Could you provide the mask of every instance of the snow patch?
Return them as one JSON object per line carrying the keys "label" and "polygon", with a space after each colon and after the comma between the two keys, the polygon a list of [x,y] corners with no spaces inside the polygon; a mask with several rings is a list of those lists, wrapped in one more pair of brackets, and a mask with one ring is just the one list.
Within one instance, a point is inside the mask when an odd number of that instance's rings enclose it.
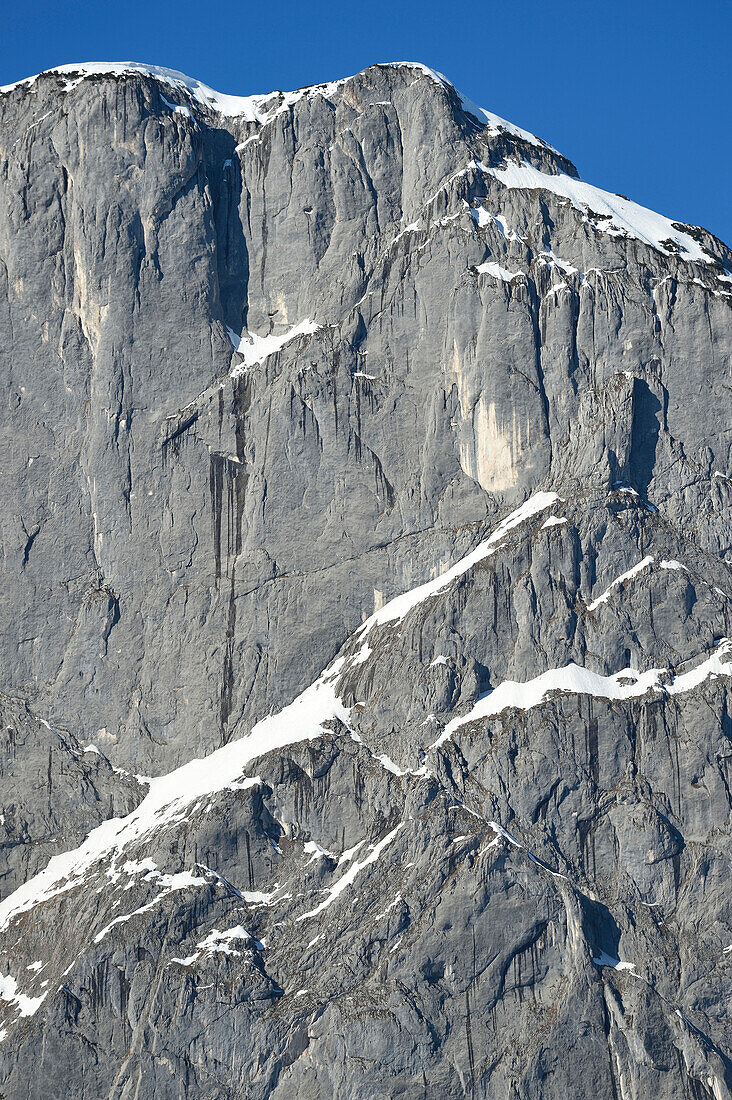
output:
{"label": "snow patch", "polygon": [[616,578],[604,592],[597,598],[587,605],[587,612],[592,612],[603,603],[607,603],[615,590],[622,587],[625,581],[630,580],[649,567],[654,561],[653,556],[647,556],[629,570]]}
{"label": "snow patch", "polygon": [[475,565],[501,549],[501,540],[514,528],[561,500],[555,492],[539,492],[530,497],[526,502],[507,516],[498,526],[492,534],[473,551],[440,576],[394,598],[372,614],[362,625],[356,633],[366,634],[374,627],[403,619],[412,608],[448,587],[452,582],[465,574]]}
{"label": "snow patch", "polygon": [[524,160],[522,163],[508,163],[502,167],[493,168],[474,162],[471,166],[495,178],[509,189],[539,189],[551,192],[566,199],[601,231],[614,235],[635,238],[667,256],[673,254],[677,248],[682,259],[708,264],[714,261],[692,236],[675,227],[671,220],[631,201],[564,174],[550,174],[542,172]]}
{"label": "snow patch", "polygon": [[[174,103],[168,100],[163,96],[161,94],[161,98],[164,104],[168,107],[175,113],[179,114],[192,120],[193,118],[191,111],[185,107]],[[230,165],[231,161],[228,162]]]}
{"label": "snow patch", "polygon": [[524,845],[502,827],[496,821],[488,821],[487,823],[499,837],[501,837],[506,840],[512,845],[519,848],[524,849]]}
{"label": "snow patch", "polygon": [[389,845],[404,826],[404,822],[402,822],[373,847],[367,856],[362,861],[354,860],[349,868],[330,889],[325,900],[319,904],[316,908],[301,915],[296,918],[299,922],[319,914],[337,899],[346,888],[351,885],[359,873],[368,866],[376,862],[384,849]]}
{"label": "snow patch", "polygon": [[350,848],[345,850],[340,856],[338,861],[339,865],[352,860],[357,851],[362,847],[365,841],[361,840],[357,844]]}
{"label": "snow patch", "polygon": [[159,884],[162,888],[160,893],[151,901],[129,913],[118,916],[106,925],[94,938],[95,943],[101,942],[112,929],[119,924],[127,922],[134,917],[149,912],[161,901],[170,894],[176,891],[193,887],[210,885],[207,879],[195,877],[189,872],[182,872],[172,875],[160,875]]}
{"label": "snow patch", "polygon": [[33,1016],[47,996],[47,991],[35,998],[30,997],[20,992],[15,977],[0,975],[0,999],[16,1006],[21,1017]]}
{"label": "snow patch", "polygon": [[457,92],[463,108],[466,112],[472,115],[487,128],[489,134],[494,135],[502,133],[507,133],[532,145],[557,153],[553,147],[535,135],[515,125],[495,114],[479,106],[467,97]]}
{"label": "snow patch", "polygon": [[152,78],[189,96],[194,103],[212,113],[262,125],[288,110],[302,99],[318,96],[332,97],[347,80],[341,80],[283,93],[276,91],[260,95],[238,96],[221,93],[178,71],[158,66],[126,61],[122,62],[96,62],[74,63],[52,68],[40,74],[0,87],[0,94],[7,93],[20,86],[34,84],[40,75],[56,74],[71,77],[66,82],[64,91],[70,91],[87,78],[100,75],[117,76],[140,75]]}
{"label": "snow patch", "polygon": [[[33,85],[40,75],[53,74],[69,77],[65,84],[65,91],[70,91],[87,78],[100,75],[121,76],[138,74],[152,78],[187,95],[199,106],[218,115],[264,125],[302,100],[320,97],[331,100],[353,76],[286,92],[275,91],[264,94],[243,96],[224,94],[213,89],[198,80],[175,70],[139,62],[126,61],[122,62],[82,62],[63,65],[1,87],[0,95],[23,85]],[[456,93],[464,111],[469,113],[492,134],[507,133],[535,146],[555,151],[551,146],[534,135],[476,104],[456,90],[443,75],[418,62],[396,62],[385,65],[390,68],[409,68],[420,72],[437,84]]]}
{"label": "snow patch", "polygon": [[265,361],[269,356],[280,350],[291,341],[300,336],[314,334],[321,326],[313,320],[306,319],[278,335],[272,334],[263,337],[252,333],[247,333],[240,336],[233,330],[227,327],[227,333],[236,351],[244,358],[244,362],[235,366],[230,372],[232,377],[237,377],[250,368]]}
{"label": "snow patch", "polygon": [[387,754],[381,754],[375,757],[384,768],[384,769],[397,776],[402,776],[409,774],[409,770],[402,769],[395,764]]}
{"label": "snow patch", "polygon": [[280,889],[279,885],[276,885],[270,892],[256,891],[241,891],[241,896],[245,903],[251,907],[266,906],[273,904],[273,899]]}
{"label": "snow patch", "polygon": [[[243,777],[244,768],[256,758],[287,745],[318,738],[326,732],[325,722],[336,718],[346,723],[349,713],[334,692],[332,665],[320,678],[280,712],[258,722],[247,736],[231,742],[202,759],[195,759],[166,775],[151,779],[148,793],[138,807],[125,817],[107,820],[91,832],[79,847],[53,857],[45,869],[27,881],[0,903],[0,930],[6,928],[12,919],[39,903],[75,888],[87,873],[106,859],[116,859],[126,847],[157,828],[186,819],[204,798],[225,790],[245,790],[261,783],[260,777]],[[181,876],[160,876],[160,885],[164,887]]]}
{"label": "snow patch", "polygon": [[324,858],[334,859],[335,858],[331,852],[323,847],[315,841],[312,840],[305,843],[303,850],[305,854],[310,854],[311,856],[309,863]]}
{"label": "snow patch", "polygon": [[497,280],[509,283],[514,279],[523,276],[524,272],[517,272],[513,273],[494,262],[486,262],[476,266],[476,271],[480,274],[488,274]]}
{"label": "snow patch", "polygon": [[374,923],[384,918],[391,911],[397,907],[402,900],[402,894],[398,893],[392,902],[381,912],[374,917]]}
{"label": "snow patch", "polygon": [[592,958],[592,962],[601,967],[610,967],[619,971],[626,970],[635,971],[635,964],[626,961],[622,961],[616,957],[610,955],[603,951],[600,951],[598,956]]}
{"label": "snow patch", "polygon": [[471,209],[470,213],[478,228],[485,228],[491,225],[495,225],[498,229],[503,237],[508,241],[520,241],[523,239],[516,232],[509,230],[506,220],[503,216],[491,213],[482,206]]}
{"label": "snow patch", "polygon": [[572,275],[579,273],[578,269],[566,261],[559,258],[550,250],[540,253],[539,260],[543,263],[551,267],[556,267],[564,273]]}
{"label": "snow patch", "polygon": [[232,941],[241,940],[250,940],[252,936],[241,926],[236,926],[230,929],[223,931],[214,928],[204,940],[198,945],[199,951],[210,953],[221,953],[238,956],[242,953],[230,946]]}
{"label": "snow patch", "polygon": [[671,696],[691,691],[711,677],[732,676],[732,641],[723,638],[715,647],[715,652],[693,669],[665,681],[661,678],[669,672],[665,669],[650,669],[643,673],[629,667],[609,676],[603,676],[571,663],[565,667],[551,669],[526,682],[503,681],[491,692],[479,699],[467,715],[453,719],[447,725],[440,736],[429,748],[434,749],[451,739],[457,729],[471,722],[497,716],[507,709],[528,710],[543,703],[552,693],[557,691],[619,701],[640,697],[652,691]]}

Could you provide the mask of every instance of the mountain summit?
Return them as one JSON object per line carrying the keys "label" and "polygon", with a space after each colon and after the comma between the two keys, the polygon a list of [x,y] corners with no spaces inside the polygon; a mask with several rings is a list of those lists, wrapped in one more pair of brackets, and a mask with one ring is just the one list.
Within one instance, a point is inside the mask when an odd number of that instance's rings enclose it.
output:
{"label": "mountain summit", "polygon": [[0,417],[2,543],[0,733],[0,1095],[158,1100],[415,1098],[721,1100],[731,1091],[729,992],[732,940],[729,882],[732,643],[731,251],[703,228],[678,223],[582,181],[572,163],[542,140],[471,103],[442,76],[416,63],[376,65],[353,77],[293,92],[231,97],[172,71],[130,62],[67,65],[0,89],[0,353],[6,399]]}

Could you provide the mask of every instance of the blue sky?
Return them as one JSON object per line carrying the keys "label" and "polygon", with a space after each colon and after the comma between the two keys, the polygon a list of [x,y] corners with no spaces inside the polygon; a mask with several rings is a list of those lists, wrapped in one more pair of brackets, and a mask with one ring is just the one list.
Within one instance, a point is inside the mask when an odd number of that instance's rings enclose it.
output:
{"label": "blue sky", "polygon": [[0,85],[60,63],[94,60],[138,60],[176,68],[224,92],[244,94],[296,87],[352,74],[376,61],[419,60],[444,73],[460,90],[485,107],[545,138],[573,160],[585,180],[621,193],[676,219],[702,225],[732,244],[732,158],[729,63],[732,40],[732,1],[720,0],[475,0],[467,4],[404,0],[311,0],[189,2],[82,0],[29,0],[6,6],[0,38]]}

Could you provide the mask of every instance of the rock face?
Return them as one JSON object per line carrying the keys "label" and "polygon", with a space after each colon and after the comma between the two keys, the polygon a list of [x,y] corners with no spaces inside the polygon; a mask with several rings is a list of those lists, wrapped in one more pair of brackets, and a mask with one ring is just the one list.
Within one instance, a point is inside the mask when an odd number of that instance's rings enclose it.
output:
{"label": "rock face", "polygon": [[57,69],[0,93],[0,351],[6,399],[1,418],[0,750],[0,1096],[166,1100],[413,1098],[719,1100],[730,1095],[732,636],[732,252],[703,229],[677,224],[582,182],[572,164],[544,142],[475,106],[421,65],[375,66],[348,80],[282,95],[230,98],[169,71],[122,65]]}

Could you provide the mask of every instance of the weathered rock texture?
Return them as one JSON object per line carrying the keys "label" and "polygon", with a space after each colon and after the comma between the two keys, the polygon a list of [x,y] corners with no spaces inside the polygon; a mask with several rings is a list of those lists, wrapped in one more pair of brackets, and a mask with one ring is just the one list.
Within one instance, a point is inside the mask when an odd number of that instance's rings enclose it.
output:
{"label": "weathered rock texture", "polygon": [[594,206],[570,162],[546,144],[482,113],[422,66],[378,66],[330,86],[232,103],[192,82],[141,69],[49,73],[0,93],[0,351],[5,398],[0,424],[2,571],[0,590],[0,929],[1,1097],[142,1100],[485,1098],[492,1100],[719,1100],[730,1095],[732,672],[732,420],[732,253],[707,231],[664,221],[601,191]]}

